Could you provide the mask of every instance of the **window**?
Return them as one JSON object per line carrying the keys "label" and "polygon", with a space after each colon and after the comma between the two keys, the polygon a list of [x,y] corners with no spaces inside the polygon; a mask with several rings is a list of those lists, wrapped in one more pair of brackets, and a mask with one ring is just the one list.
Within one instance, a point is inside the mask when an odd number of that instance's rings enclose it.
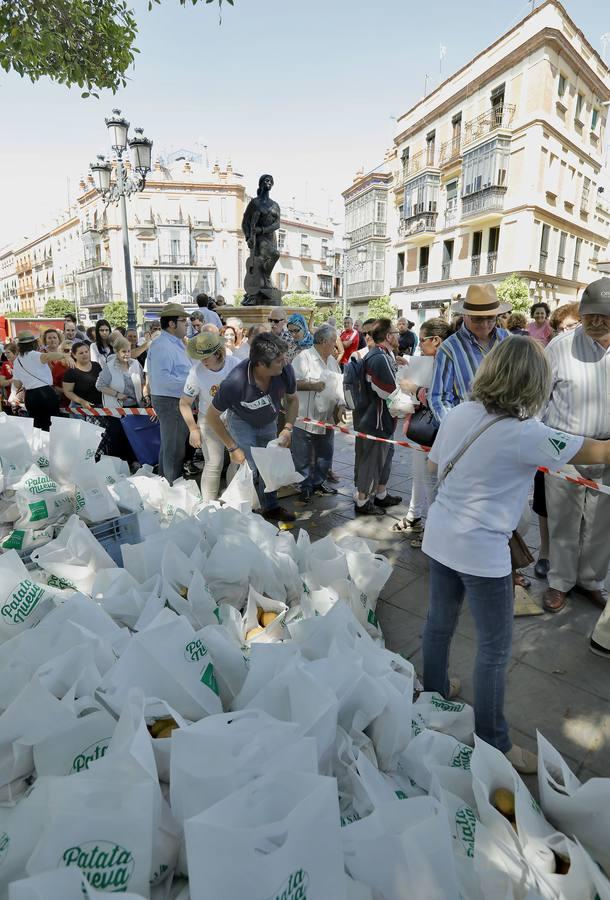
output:
{"label": "window", "polygon": [[465,197],[482,190],[492,187],[504,187],[506,183],[509,154],[509,142],[503,139],[495,139],[470,151],[465,152],[463,158],[463,175],[462,196]]}
{"label": "window", "polygon": [[597,126],[599,116],[599,112],[595,107],[592,111],[591,128],[592,131],[596,131],[595,130]]}
{"label": "window", "polygon": [[202,266],[206,266],[208,263],[208,243],[201,241],[197,243],[197,261],[198,265]]}
{"label": "window", "polygon": [[576,105],[575,118],[577,121],[581,121],[581,116],[584,103],[584,96],[578,92]]}
{"label": "window", "polygon": [[600,245],[594,245],[593,250],[592,256],[592,260],[597,263],[598,259],[599,259]]}
{"label": "window", "polygon": [[142,261],[149,259],[150,254],[149,253],[149,241],[139,241],[139,257]]}
{"label": "window", "polygon": [[403,170],[403,177],[408,173],[409,166],[410,150],[409,146],[402,151],[401,158]]}
{"label": "window", "polygon": [[566,77],[560,73],[558,80],[558,97],[563,98],[565,94],[567,82],[566,81]]}
{"label": "window", "polygon": [[386,223],[386,211],[387,205],[385,201],[377,200],[375,204],[375,222]]}
{"label": "window", "polygon": [[499,243],[500,227],[493,227],[489,229],[488,242],[487,267],[487,275],[495,274],[497,262],[497,258]]}
{"label": "window", "polygon": [[283,228],[278,230],[278,235],[277,239],[278,243],[278,249],[281,253],[281,251],[285,250],[286,238],[286,232]]}
{"label": "window", "polygon": [[494,121],[494,125],[502,125],[503,111],[505,99],[505,84],[503,83],[494,89],[491,93],[491,103]]}
{"label": "window", "polygon": [[577,238],[575,244],[574,261],[573,265],[572,280],[577,281],[579,275],[580,259],[582,244],[582,238]]}
{"label": "window", "polygon": [[550,226],[543,223],[542,228],[539,263],[539,272],[546,273],[546,264],[548,256],[548,249],[550,233]]}
{"label": "window", "polygon": [[309,236],[305,233],[301,233],[301,257],[310,257]]}
{"label": "window", "polygon": [[447,227],[455,223],[457,219],[458,191],[458,180],[456,179],[447,184],[446,191],[446,202],[445,225]]}
{"label": "window", "polygon": [[421,246],[419,253],[419,283],[427,283],[428,279],[429,246]]}
{"label": "window", "polygon": [[443,253],[441,275],[441,279],[445,280],[450,278],[452,259],[453,261],[454,245],[454,240],[445,240],[443,243]]}
{"label": "window", "polygon": [[321,260],[327,260],[328,256],[328,238],[321,238]]}
{"label": "window", "polygon": [[434,166],[435,148],[435,131],[431,131],[426,137],[426,165],[430,166]]}
{"label": "window", "polygon": [[328,275],[319,275],[319,292],[321,296],[327,299],[332,299],[332,276]]}
{"label": "window", "polygon": [[452,140],[454,147],[457,143],[458,148],[459,146],[461,133],[462,113],[460,112],[452,117]]}
{"label": "window", "polygon": [[154,300],[156,296],[155,279],[155,273],[151,270],[145,270],[141,272],[139,292],[139,299],[145,302],[149,302]]}
{"label": "window", "polygon": [[586,213],[589,211],[590,193],[591,179],[584,176],[583,181],[583,188],[581,198],[581,212]]}
{"label": "window", "polygon": [[402,287],[404,284],[405,252],[401,252],[397,254],[396,284],[396,287]]}
{"label": "window", "polygon": [[565,260],[565,254],[567,238],[567,232],[561,232],[559,246],[558,254],[557,267],[556,273],[557,277],[563,277],[563,271]]}
{"label": "window", "polygon": [[439,185],[439,176],[428,173],[417,177],[410,182],[405,186],[404,219],[425,213],[436,213],[437,209]]}

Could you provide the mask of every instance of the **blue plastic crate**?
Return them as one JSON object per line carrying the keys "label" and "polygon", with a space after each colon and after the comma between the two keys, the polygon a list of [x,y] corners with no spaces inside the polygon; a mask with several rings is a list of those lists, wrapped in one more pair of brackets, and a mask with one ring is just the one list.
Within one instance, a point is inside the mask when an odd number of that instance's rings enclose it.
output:
{"label": "blue plastic crate", "polygon": [[111,519],[104,522],[89,526],[92,533],[119,567],[123,566],[121,547],[124,544],[136,544],[142,541],[137,513],[133,513]]}

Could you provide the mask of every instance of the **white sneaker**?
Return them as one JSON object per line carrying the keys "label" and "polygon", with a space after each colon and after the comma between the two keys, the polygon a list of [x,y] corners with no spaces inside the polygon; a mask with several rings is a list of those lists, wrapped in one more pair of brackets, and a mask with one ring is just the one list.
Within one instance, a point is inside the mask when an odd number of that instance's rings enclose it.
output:
{"label": "white sneaker", "polygon": [[536,774],[538,767],[538,762],[537,755],[517,745],[513,744],[510,750],[504,754],[519,774]]}

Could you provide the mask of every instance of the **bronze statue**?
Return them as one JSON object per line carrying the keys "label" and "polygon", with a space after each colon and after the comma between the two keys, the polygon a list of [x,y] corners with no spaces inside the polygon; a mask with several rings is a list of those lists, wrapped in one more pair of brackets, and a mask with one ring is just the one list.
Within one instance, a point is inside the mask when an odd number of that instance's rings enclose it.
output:
{"label": "bronze statue", "polygon": [[247,261],[244,283],[245,296],[241,305],[280,305],[282,292],[272,286],[271,273],[280,255],[278,250],[276,233],[280,226],[280,206],[270,198],[269,193],[274,184],[273,176],[266,174],[260,176],[256,198],[251,199],[246,209],[242,222],[242,229],[250,249],[250,255]]}

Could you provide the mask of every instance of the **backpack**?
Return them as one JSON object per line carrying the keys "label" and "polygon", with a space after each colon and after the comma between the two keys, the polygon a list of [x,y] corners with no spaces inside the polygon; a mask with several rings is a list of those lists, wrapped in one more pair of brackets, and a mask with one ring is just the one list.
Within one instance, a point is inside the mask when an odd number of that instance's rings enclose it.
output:
{"label": "backpack", "polygon": [[343,388],[347,408],[353,411],[359,410],[365,407],[368,403],[368,397],[365,376],[365,371],[364,360],[354,354],[353,353],[345,367],[343,374]]}

